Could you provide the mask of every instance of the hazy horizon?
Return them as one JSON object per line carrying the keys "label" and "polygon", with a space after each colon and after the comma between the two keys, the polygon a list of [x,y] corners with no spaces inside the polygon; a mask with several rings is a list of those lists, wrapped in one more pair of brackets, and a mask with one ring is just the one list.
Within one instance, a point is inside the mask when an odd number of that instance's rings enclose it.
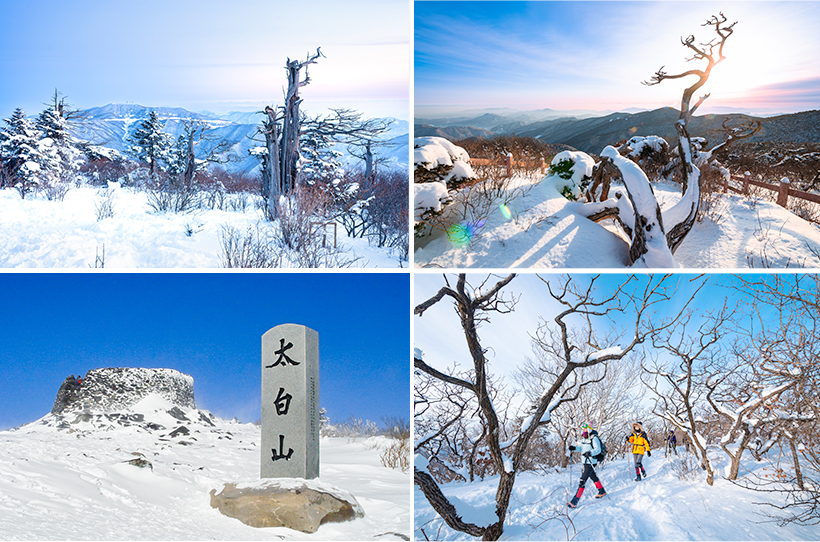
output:
{"label": "hazy horizon", "polygon": [[[561,115],[584,114],[585,118],[603,116],[615,113],[632,113],[649,112],[668,107],[679,111],[679,107],[669,106],[663,106],[656,108],[646,108],[635,106],[609,110],[577,109],[568,110],[562,109],[555,109],[547,107],[536,109],[523,109],[507,107],[469,107],[461,105],[416,105],[414,119],[451,118],[457,118],[461,116],[474,116],[495,112],[500,115],[505,112],[511,115],[522,114],[531,114],[550,111]],[[699,108],[693,116],[697,117],[711,115],[743,114],[764,118],[820,110],[820,107],[800,111],[786,112],[777,111],[769,112],[762,112],[739,108],[725,107],[704,108],[702,112]]]}
{"label": "hazy horizon", "polygon": [[320,46],[324,57],[309,67],[310,83],[301,89],[303,111],[312,116],[326,113],[328,108],[354,108],[368,117],[409,117],[409,4],[404,0],[355,0],[339,3],[309,0],[295,4],[254,0],[231,4],[211,0],[166,2],[147,0],[138,6],[126,3],[83,0],[69,3],[45,0],[34,3],[3,2],[0,12],[7,23],[0,35],[0,67],[6,83],[0,89],[0,118],[6,118],[18,106],[30,115],[40,113],[57,88],[76,109],[126,102],[201,111],[225,112],[281,105],[287,81],[285,64],[288,59],[303,60]]}

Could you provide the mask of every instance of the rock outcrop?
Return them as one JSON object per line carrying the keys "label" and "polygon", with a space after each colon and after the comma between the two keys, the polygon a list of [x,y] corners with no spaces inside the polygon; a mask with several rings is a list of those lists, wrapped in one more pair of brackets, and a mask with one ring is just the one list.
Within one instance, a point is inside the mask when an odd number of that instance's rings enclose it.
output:
{"label": "rock outcrop", "polygon": [[259,528],[270,527],[286,527],[308,533],[315,533],[323,523],[350,521],[364,516],[364,511],[353,496],[347,492],[314,480],[308,481],[297,479],[266,479],[257,483],[240,487],[235,484],[226,484],[218,495],[215,489],[211,491],[211,506],[218,509],[224,515],[237,519],[250,526]]}
{"label": "rock outcrop", "polygon": [[104,368],[89,371],[79,386],[73,375],[66,378],[59,390],[51,412],[56,415],[68,411],[113,412],[127,410],[151,394],[157,394],[173,404],[183,408],[196,408],[192,377],[171,369],[119,368]]}

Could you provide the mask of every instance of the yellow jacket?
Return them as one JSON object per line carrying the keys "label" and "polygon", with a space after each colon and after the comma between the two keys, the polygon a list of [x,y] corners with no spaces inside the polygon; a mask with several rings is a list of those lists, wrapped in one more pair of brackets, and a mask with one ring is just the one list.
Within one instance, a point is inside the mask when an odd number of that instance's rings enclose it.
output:
{"label": "yellow jacket", "polygon": [[632,444],[632,453],[644,455],[648,451],[650,451],[650,446],[647,438],[645,438],[645,433],[641,432],[637,433],[633,431],[627,440]]}

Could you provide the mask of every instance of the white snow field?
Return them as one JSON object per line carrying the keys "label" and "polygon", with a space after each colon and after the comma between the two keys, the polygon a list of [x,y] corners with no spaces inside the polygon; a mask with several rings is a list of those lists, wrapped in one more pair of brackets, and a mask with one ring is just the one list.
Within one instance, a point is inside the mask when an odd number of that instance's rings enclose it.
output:
{"label": "white snow field", "polygon": [[[497,206],[481,228],[475,229],[470,244],[464,246],[451,242],[443,231],[436,230],[430,237],[415,240],[414,263],[416,267],[447,268],[622,268],[627,266],[628,247],[626,239],[617,231],[611,220],[596,224],[577,213],[580,203],[567,200],[560,191],[568,182],[550,175],[540,179],[512,178],[507,192],[520,191],[505,207]],[[702,269],[746,269],[750,267],[820,267],[820,226],[805,220],[770,201],[724,194],[721,204],[723,210],[720,219],[697,222],[673,256],[681,268]],[[665,183],[655,183],[652,187],[663,211],[680,199],[680,187]]]}
{"label": "white snow field", "polygon": [[[407,540],[411,533],[410,474],[381,466],[378,447],[384,444],[384,437],[366,439],[321,438],[320,481],[350,492],[365,510],[365,517],[350,522],[324,524],[316,533],[308,534],[285,528],[252,528],[224,515],[210,506],[210,489],[221,490],[225,482],[251,483],[259,480],[259,427],[212,418],[214,427],[201,423],[186,423],[191,434],[170,436],[171,429],[181,422],[158,410],[144,417],[169,429],[152,432],[136,424],[127,426],[90,421],[71,423],[70,429],[57,429],[53,414],[12,431],[0,432],[0,540]],[[126,462],[138,458],[151,462],[151,467],[140,468]],[[199,411],[182,409],[194,421]]]}
{"label": "white snow field", "polygon": [[[672,469],[680,458],[664,459],[662,450],[656,450],[652,458],[643,458],[648,477],[636,483],[631,459],[618,459],[596,470],[608,494],[600,500],[592,497],[597,492],[591,481],[587,482],[585,492],[576,510],[565,506],[577,489],[581,468],[576,464],[563,471],[544,475],[528,472],[517,475],[502,540],[820,540],[820,526],[779,526],[763,514],[774,514],[777,510],[754,503],[777,502],[775,497],[739,487],[719,477],[711,488],[701,473],[690,479],[680,479]],[[498,476],[471,484],[454,482],[442,485],[442,489],[465,521],[486,526],[495,518],[494,507]],[[414,490],[415,539],[456,540],[472,540],[468,535],[451,530],[436,514],[417,486]],[[755,463],[749,456],[742,463],[741,476],[752,470],[761,477],[765,475],[768,462]],[[723,467],[728,463],[715,454],[715,467]],[[679,446],[679,455],[685,448]]]}
{"label": "white snow field", "polygon": [[[221,234],[225,225],[229,225],[244,233],[248,226],[264,231],[272,226],[255,207],[252,196],[244,195],[226,195],[236,201],[233,211],[202,209],[184,213],[156,213],[149,207],[147,193],[115,186],[105,190],[85,186],[70,189],[63,201],[48,201],[44,196],[31,194],[23,200],[15,189],[0,190],[0,268],[93,268],[104,251],[104,268],[109,269],[148,268],[221,268]],[[398,267],[408,265],[389,250],[371,246],[365,238],[347,238],[344,228],[338,226],[338,239],[345,259],[359,258],[352,267]],[[97,209],[105,197],[106,190],[113,190],[113,216],[97,220]]]}

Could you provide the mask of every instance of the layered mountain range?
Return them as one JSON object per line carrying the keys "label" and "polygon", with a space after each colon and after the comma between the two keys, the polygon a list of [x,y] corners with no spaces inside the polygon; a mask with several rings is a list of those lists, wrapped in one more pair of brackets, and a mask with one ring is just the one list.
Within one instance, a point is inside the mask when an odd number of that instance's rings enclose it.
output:
{"label": "layered mountain range", "polygon": [[[210,127],[206,139],[198,144],[197,156],[206,156],[220,141],[227,140],[230,146],[230,152],[240,159],[224,166],[234,170],[250,171],[259,166],[259,159],[249,156],[248,149],[264,144],[257,131],[264,115],[254,112],[233,112],[222,115],[208,112],[195,113],[182,108],[150,107],[134,104],[109,104],[105,106],[87,109],[80,112],[80,121],[74,126],[74,136],[93,144],[123,152],[129,145],[127,138],[153,110],[164,123],[165,131],[175,139],[183,133],[184,123],[191,120],[200,120]],[[390,144],[378,150],[388,167],[406,168],[408,162],[409,122],[398,119],[385,119],[394,121],[390,130],[384,134],[384,141]],[[356,165],[357,160],[346,154],[344,146],[340,145],[337,150],[343,153],[343,160],[350,165]]]}
{"label": "layered mountain range", "polygon": [[[565,144],[588,153],[598,153],[607,145],[636,136],[658,135],[670,141],[676,137],[675,126],[679,113],[676,109],[668,107],[650,111],[613,113],[603,116],[589,117],[585,111],[583,116],[572,116],[570,112],[562,116],[557,112],[549,110],[549,114],[542,111],[540,117],[533,112],[528,113],[492,110],[473,117],[461,116],[442,118],[415,118],[414,136],[438,136],[453,140],[475,137],[489,138],[498,135],[528,136],[540,139],[547,143]],[[723,124],[728,117],[730,125],[744,118],[761,122],[761,130],[749,141],[794,142],[805,142],[820,141],[820,112],[816,110],[770,117],[757,117],[738,113],[714,114],[693,117],[689,129],[690,135],[708,138],[712,144],[725,140]]]}

